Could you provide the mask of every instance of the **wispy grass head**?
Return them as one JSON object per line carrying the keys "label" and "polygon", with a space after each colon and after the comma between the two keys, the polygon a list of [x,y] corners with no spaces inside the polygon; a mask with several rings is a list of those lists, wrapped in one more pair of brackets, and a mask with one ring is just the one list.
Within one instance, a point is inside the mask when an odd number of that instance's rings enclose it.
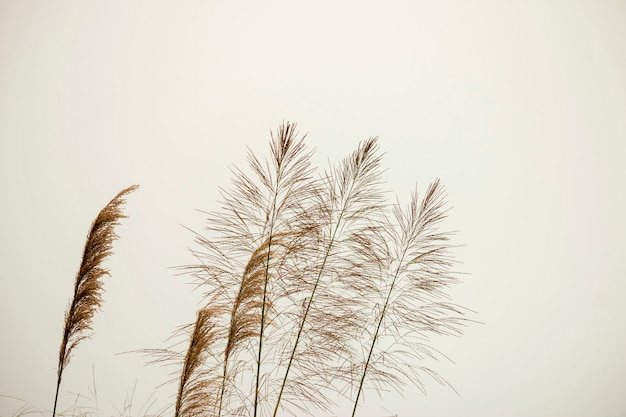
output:
{"label": "wispy grass head", "polygon": [[103,285],[101,278],[106,275],[110,275],[109,270],[102,266],[103,261],[112,254],[112,244],[118,237],[114,230],[121,219],[126,217],[121,209],[127,195],[137,189],[139,185],[134,185],[119,192],[100,212],[92,224],[86,240],[81,264],[75,280],[74,293],[72,300],[65,315],[65,323],[59,355],[57,386],[53,415],[55,414],[59,388],[63,371],[68,364],[73,350],[81,341],[91,336],[91,325],[93,317],[102,304]]}
{"label": "wispy grass head", "polygon": [[217,332],[215,318],[219,314],[219,310],[208,307],[198,311],[197,319],[191,336],[180,379],[175,411],[175,417],[198,417],[207,415],[212,409],[216,392],[212,392],[212,388],[217,385],[213,382],[208,372],[204,371],[206,357],[216,339]]}

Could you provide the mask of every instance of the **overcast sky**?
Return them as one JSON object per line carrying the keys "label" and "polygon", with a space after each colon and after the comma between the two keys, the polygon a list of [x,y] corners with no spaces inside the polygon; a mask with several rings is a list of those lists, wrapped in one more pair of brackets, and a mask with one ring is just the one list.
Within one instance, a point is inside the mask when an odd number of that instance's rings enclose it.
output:
{"label": "overcast sky", "polygon": [[[96,381],[99,416],[117,415],[137,384],[131,415],[135,416],[156,386],[168,380],[171,369],[144,366],[141,355],[115,355],[133,349],[163,347],[174,328],[194,320],[200,294],[170,267],[191,263],[192,235],[180,225],[200,230],[205,219],[197,210],[217,209],[218,186],[229,186],[230,165],[245,166],[246,145],[264,157],[270,133],[285,119],[296,123],[322,166],[342,158],[368,136],[379,136],[383,152],[386,185],[405,202],[416,183],[421,191],[438,176],[445,185],[452,210],[445,226],[457,230],[455,255],[468,275],[453,294],[457,302],[479,312],[474,318],[485,324],[470,326],[463,337],[433,341],[454,363],[439,362],[436,368],[461,394],[429,382],[428,397],[409,387],[404,396],[367,394],[360,416],[571,417],[626,416],[626,271],[624,253],[626,102],[626,3],[619,1],[274,1],[0,1],[0,188],[3,194],[0,221],[0,395],[18,397],[40,410],[52,409],[63,320],[89,225],[103,206],[120,190],[134,183],[142,187],[129,197],[114,254],[107,263],[113,276],[106,279],[103,311],[96,316],[93,337],[79,346],[64,375],[60,402],[67,408]],[[174,402],[174,384],[156,390],[154,409]],[[0,397],[0,416],[11,416],[22,404],[18,400]],[[78,403],[96,407],[87,397]]]}

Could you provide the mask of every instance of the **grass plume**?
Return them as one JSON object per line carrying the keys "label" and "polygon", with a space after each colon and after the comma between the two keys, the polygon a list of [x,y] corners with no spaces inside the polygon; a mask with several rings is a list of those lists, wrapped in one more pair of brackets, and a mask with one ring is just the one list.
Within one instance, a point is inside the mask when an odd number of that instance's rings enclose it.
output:
{"label": "grass plume", "polygon": [[[416,336],[423,339],[429,333],[456,335],[461,333],[463,308],[438,300],[446,297],[444,288],[458,281],[450,269],[454,263],[449,255],[448,233],[440,232],[437,228],[446,216],[444,189],[437,178],[428,188],[420,202],[417,192],[413,193],[409,207],[404,212],[397,204],[392,207],[394,222],[389,222],[385,228],[386,234],[384,241],[379,242],[379,248],[383,248],[386,259],[383,264],[387,266],[380,289],[384,299],[372,325],[371,339],[362,369],[352,413],[354,417],[368,375],[374,381],[374,385],[400,385],[398,374],[415,383],[424,392],[424,387],[419,374],[424,372],[442,384],[448,383],[435,372],[418,364],[424,356],[435,358],[438,352],[430,346],[412,338]],[[375,351],[383,335],[388,336],[388,345],[375,356]]]}
{"label": "grass plume", "polygon": [[197,318],[191,337],[180,378],[178,393],[175,408],[175,417],[198,417],[207,415],[211,411],[211,403],[206,399],[211,397],[210,390],[213,385],[209,374],[203,370],[208,352],[215,341],[217,332],[214,317],[220,312],[210,308],[205,308],[198,311]]}
{"label": "grass plume", "polygon": [[80,267],[75,279],[74,292],[73,297],[65,316],[65,322],[59,356],[56,390],[53,411],[55,417],[60,384],[62,379],[62,373],[69,363],[72,351],[80,342],[90,336],[92,318],[101,306],[102,300],[103,284],[101,280],[103,276],[110,275],[109,270],[102,266],[103,261],[112,254],[112,244],[118,237],[114,230],[121,219],[126,217],[122,212],[121,207],[125,202],[125,197],[138,188],[137,184],[120,191],[100,212],[92,224],[86,240]]}

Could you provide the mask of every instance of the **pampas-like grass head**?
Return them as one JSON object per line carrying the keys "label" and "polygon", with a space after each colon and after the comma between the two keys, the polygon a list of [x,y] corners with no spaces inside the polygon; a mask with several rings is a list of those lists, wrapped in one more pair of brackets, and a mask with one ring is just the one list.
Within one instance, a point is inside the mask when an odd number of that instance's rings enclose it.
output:
{"label": "pampas-like grass head", "polygon": [[119,224],[119,220],[126,217],[122,212],[121,207],[125,201],[125,196],[137,189],[139,185],[134,185],[121,191],[102,209],[92,224],[87,238],[80,267],[75,280],[74,294],[65,316],[65,322],[59,357],[57,383],[53,412],[55,416],[59,389],[63,371],[69,363],[72,351],[80,342],[90,336],[92,318],[101,306],[102,300],[103,285],[101,278],[105,275],[109,275],[109,270],[102,266],[102,262],[112,254],[112,244],[118,237],[113,229]]}
{"label": "pampas-like grass head", "polygon": [[216,393],[210,393],[211,387],[215,386],[207,372],[203,371],[207,354],[215,340],[217,331],[215,325],[214,317],[219,314],[219,310],[208,307],[198,311],[197,318],[184,362],[180,380],[175,410],[175,417],[202,417],[211,411],[212,402],[206,400],[214,397]]}

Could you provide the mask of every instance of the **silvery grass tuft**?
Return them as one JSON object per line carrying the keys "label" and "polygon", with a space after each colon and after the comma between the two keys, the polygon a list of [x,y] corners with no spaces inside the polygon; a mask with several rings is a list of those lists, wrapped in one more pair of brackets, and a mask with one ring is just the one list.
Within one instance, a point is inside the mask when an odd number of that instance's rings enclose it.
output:
{"label": "silvery grass tuft", "polygon": [[112,254],[112,244],[118,237],[114,230],[119,224],[119,220],[126,217],[122,212],[121,207],[125,202],[125,196],[136,190],[138,186],[134,185],[121,191],[102,209],[92,224],[84,248],[81,265],[75,279],[74,292],[72,300],[65,314],[65,322],[59,356],[56,390],[53,411],[53,417],[56,415],[56,408],[63,371],[69,363],[72,351],[80,342],[91,335],[91,321],[97,310],[101,307],[103,287],[102,276],[110,275],[109,270],[102,266],[103,261]]}
{"label": "silvery grass tuft", "polygon": [[208,415],[276,416],[279,412],[296,415],[333,408],[332,398],[347,397],[353,402],[353,417],[362,401],[364,389],[400,389],[408,380],[424,390],[424,375],[447,384],[436,372],[423,365],[422,359],[442,355],[427,343],[428,334],[460,334],[465,321],[463,308],[449,301],[445,289],[456,281],[448,240],[450,233],[438,230],[446,216],[445,193],[438,179],[430,185],[421,199],[415,191],[407,209],[386,202],[382,184],[381,156],[376,137],[361,142],[355,151],[321,174],[311,166],[312,151],[308,149],[292,123],[283,123],[271,137],[269,158],[261,161],[250,151],[248,155],[249,170],[233,169],[234,178],[231,190],[221,190],[221,210],[207,214],[206,231],[196,234],[195,264],[184,267],[204,290],[206,305],[198,314],[182,364],[175,410],[176,417]]}

